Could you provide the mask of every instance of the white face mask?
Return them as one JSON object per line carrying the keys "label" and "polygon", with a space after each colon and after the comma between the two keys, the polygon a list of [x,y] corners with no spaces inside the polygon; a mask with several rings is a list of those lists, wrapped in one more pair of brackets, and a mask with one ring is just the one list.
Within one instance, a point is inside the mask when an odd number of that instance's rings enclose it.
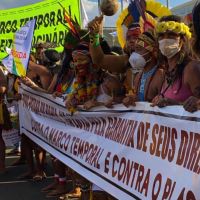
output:
{"label": "white face mask", "polygon": [[147,62],[146,61],[143,56],[135,52],[134,52],[130,55],[129,60],[129,62],[134,70],[135,69],[143,70],[143,69],[145,66]]}
{"label": "white face mask", "polygon": [[180,40],[178,39],[163,39],[159,41],[159,48],[162,54],[168,58],[168,59],[171,58],[179,52],[181,48],[179,42],[180,44]]}

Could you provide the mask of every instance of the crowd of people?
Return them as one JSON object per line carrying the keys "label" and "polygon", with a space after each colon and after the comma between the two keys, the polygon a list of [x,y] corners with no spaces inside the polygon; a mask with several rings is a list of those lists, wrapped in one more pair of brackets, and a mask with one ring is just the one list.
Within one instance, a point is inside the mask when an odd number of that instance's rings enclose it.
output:
{"label": "crowd of people", "polygon": [[[194,112],[200,109],[200,64],[198,55],[192,45],[195,38],[194,32],[184,23],[180,17],[173,15],[161,17],[158,22],[155,28],[142,32],[139,23],[133,23],[128,29],[126,36],[126,44],[124,49],[109,46],[102,34],[102,30],[103,16],[96,17],[87,25],[90,31],[89,35],[80,40],[69,32],[65,40],[63,53],[61,54],[54,49],[49,49],[45,43],[39,43],[35,46],[36,52],[31,54],[29,65],[26,77],[20,79],[15,77],[11,87],[15,90],[13,99],[18,100],[17,91],[15,82],[21,82],[38,91],[51,94],[56,98],[63,96],[65,100],[66,109],[72,114],[78,110],[80,105],[87,110],[97,106],[105,106],[111,108],[115,104],[122,104],[127,107],[136,106],[136,102],[149,102],[153,106],[163,107],[175,105],[181,105],[187,112]],[[80,175],[52,156],[52,163],[54,171],[54,182],[41,190],[47,193],[47,197],[57,197],[60,199],[71,199],[75,198],[90,199],[91,192],[94,200],[101,199],[115,199],[93,183],[91,183]],[[41,181],[46,177],[44,167],[46,154],[45,150],[40,147],[22,133],[21,149],[22,153],[20,159],[14,164],[19,164],[22,160],[26,159],[28,166],[28,172],[21,176],[21,178],[31,178],[37,181]],[[5,121],[2,115],[4,109],[4,95],[8,90],[8,76],[6,77],[2,69],[0,71],[0,92],[1,96],[0,117],[0,172],[5,171],[5,145],[2,136],[2,128],[4,128]],[[87,31],[79,29],[79,38],[86,35]],[[73,189],[68,187],[68,180],[73,180]],[[33,153],[34,151],[36,162],[36,169],[34,166],[34,158]]]}

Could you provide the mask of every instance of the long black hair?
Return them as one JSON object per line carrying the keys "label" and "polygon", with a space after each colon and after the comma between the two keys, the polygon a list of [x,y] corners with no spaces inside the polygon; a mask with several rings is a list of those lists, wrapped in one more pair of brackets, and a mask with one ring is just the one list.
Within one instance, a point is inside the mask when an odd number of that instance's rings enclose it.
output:
{"label": "long black hair", "polygon": [[193,45],[193,49],[195,53],[199,56],[200,56],[200,2],[197,2],[193,9],[192,14],[193,26],[194,34],[194,38],[195,40]]}

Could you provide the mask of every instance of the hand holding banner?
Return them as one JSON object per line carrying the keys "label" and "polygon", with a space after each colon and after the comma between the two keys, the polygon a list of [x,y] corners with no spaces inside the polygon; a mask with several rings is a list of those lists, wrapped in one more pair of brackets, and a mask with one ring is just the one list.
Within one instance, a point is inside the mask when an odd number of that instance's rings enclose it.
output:
{"label": "hand holding banner", "polygon": [[193,114],[187,112],[180,106],[172,106],[161,109],[156,107],[152,108],[149,103],[137,102],[135,107],[126,108],[122,105],[116,105],[111,109],[101,107],[88,111],[81,111],[76,113],[72,116],[67,112],[62,99],[58,98],[54,99],[50,95],[37,92],[21,84],[20,91],[22,95],[22,99],[19,106],[20,112],[20,127],[22,132],[39,145],[61,161],[93,183],[112,195],[121,200],[165,200],[199,200],[200,194],[199,186],[200,182],[200,136],[199,132],[200,122],[200,111]]}
{"label": "hand holding banner", "polygon": [[35,24],[35,19],[29,21],[17,31],[16,32],[14,36],[13,48],[12,48],[10,53],[9,56],[3,59],[2,62],[9,72],[18,76],[25,76],[28,65],[31,47],[33,35]]}

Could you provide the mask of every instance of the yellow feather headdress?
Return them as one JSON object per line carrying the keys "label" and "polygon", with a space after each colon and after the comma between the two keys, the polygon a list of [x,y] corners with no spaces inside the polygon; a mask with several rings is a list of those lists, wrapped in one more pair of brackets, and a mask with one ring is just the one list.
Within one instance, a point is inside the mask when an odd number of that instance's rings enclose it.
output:
{"label": "yellow feather headdress", "polygon": [[[157,19],[163,16],[170,15],[171,13],[171,11],[166,7],[159,2],[157,2],[154,0],[147,0],[145,1],[146,5],[146,9],[144,14],[146,19],[145,22],[141,16],[139,22],[141,28],[141,32],[147,31],[149,27],[152,28],[152,26],[155,27],[157,22]],[[122,48],[124,48],[126,40],[126,33],[128,29],[129,26],[135,22],[134,18],[133,17],[129,12],[128,7],[124,9],[119,16],[116,22],[117,32],[118,40]]]}

